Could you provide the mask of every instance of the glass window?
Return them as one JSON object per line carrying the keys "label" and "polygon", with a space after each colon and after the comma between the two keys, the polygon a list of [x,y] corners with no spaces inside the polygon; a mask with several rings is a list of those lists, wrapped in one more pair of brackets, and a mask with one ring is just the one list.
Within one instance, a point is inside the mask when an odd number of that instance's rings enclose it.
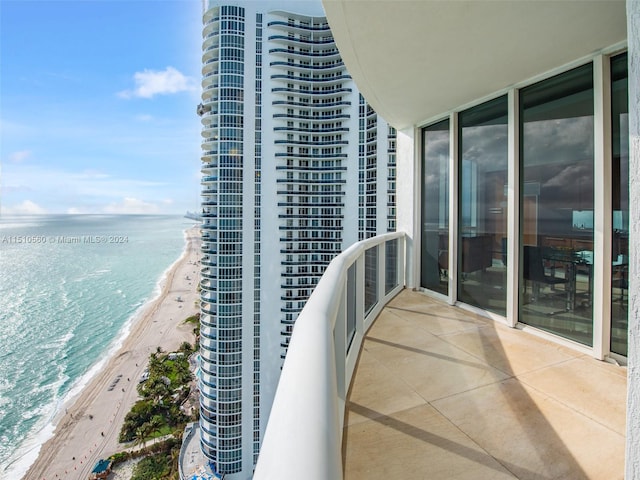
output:
{"label": "glass window", "polygon": [[520,238],[521,255],[519,317],[522,322],[587,345],[592,345],[593,242],[594,170],[593,66],[588,64],[522,89],[520,99],[521,170],[520,207],[521,211]]}
{"label": "glass window", "polygon": [[421,286],[430,290],[444,294],[448,294],[448,253],[449,231],[449,150],[450,146],[449,131],[449,120],[445,120],[423,129],[422,191],[421,196],[422,203],[421,236]]}
{"label": "glass window", "polygon": [[507,168],[508,162],[507,97],[504,96],[459,113],[459,225],[458,296],[460,301],[506,316],[506,292]]}
{"label": "glass window", "polygon": [[628,80],[627,53],[611,58],[612,137],[612,270],[611,343],[610,348],[612,352],[627,356],[628,319],[628,254],[629,226],[629,148],[628,99]]}

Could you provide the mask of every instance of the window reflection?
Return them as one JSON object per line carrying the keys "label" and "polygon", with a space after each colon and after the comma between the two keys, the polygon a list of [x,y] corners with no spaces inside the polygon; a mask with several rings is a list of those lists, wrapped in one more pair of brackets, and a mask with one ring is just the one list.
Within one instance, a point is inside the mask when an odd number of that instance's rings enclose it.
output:
{"label": "window reflection", "polygon": [[612,352],[627,356],[628,319],[628,272],[629,206],[629,138],[628,115],[628,80],[627,53],[616,56],[611,60],[612,138],[612,259],[612,268],[611,343],[610,348]]}
{"label": "window reflection", "polygon": [[523,89],[520,96],[521,122],[521,213],[520,238],[522,264],[520,270],[520,321],[588,345],[592,345],[593,235],[594,156],[593,149],[593,67],[589,64]]}
{"label": "window reflection", "polygon": [[421,237],[422,247],[421,286],[446,295],[448,291],[448,280],[449,204],[449,121],[446,120],[423,129],[422,195],[422,226]]}
{"label": "window reflection", "polygon": [[506,264],[507,200],[506,195],[508,154],[507,131],[507,98],[504,96],[460,113],[459,118],[460,155],[459,164],[459,231],[458,292],[459,300],[502,315],[506,315]]}

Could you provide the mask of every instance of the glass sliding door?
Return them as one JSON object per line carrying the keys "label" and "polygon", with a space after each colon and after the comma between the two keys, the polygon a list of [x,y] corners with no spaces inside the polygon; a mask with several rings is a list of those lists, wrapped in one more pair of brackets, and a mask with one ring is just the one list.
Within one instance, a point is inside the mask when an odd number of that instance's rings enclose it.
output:
{"label": "glass sliding door", "polygon": [[593,282],[594,134],[594,119],[593,68],[591,63],[524,88],[520,93],[520,156],[521,160],[520,217],[520,281],[519,318],[522,322],[587,345],[592,345],[593,320],[592,309]]}
{"label": "glass sliding door", "polygon": [[503,96],[460,113],[458,118],[459,130],[459,186],[458,289],[458,300],[506,316],[506,282],[507,182],[508,149],[507,136],[507,97]]}
{"label": "glass sliding door", "polygon": [[446,295],[448,294],[448,281],[449,203],[449,149],[450,145],[449,132],[449,120],[445,120],[422,129],[422,147],[423,151],[421,197],[422,206],[421,213],[421,287]]}
{"label": "glass sliding door", "polygon": [[611,58],[612,140],[612,273],[611,338],[610,351],[625,356],[627,355],[628,317],[628,257],[629,235],[629,146],[627,53]]}

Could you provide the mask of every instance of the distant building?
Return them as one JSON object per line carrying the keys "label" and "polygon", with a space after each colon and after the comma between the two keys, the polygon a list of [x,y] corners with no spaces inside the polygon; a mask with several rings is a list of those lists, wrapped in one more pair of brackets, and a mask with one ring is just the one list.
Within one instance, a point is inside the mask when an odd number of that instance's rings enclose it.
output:
{"label": "distant building", "polygon": [[202,102],[197,111],[202,118],[202,238],[200,424],[202,450],[216,471],[226,474],[226,480],[250,478],[254,467],[295,320],[330,260],[353,242],[396,229],[395,130],[379,117],[363,99],[344,66],[319,2],[234,2],[229,5],[206,0],[203,6]]}

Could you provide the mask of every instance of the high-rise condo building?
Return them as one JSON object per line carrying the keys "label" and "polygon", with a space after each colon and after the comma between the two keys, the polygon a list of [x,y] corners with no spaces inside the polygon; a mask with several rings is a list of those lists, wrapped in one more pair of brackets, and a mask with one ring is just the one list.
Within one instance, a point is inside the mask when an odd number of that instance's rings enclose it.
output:
{"label": "high-rise condo building", "polygon": [[202,119],[202,224],[200,426],[202,450],[213,468],[228,480],[251,478],[295,320],[330,260],[353,242],[395,229],[395,132],[366,104],[345,68],[319,1],[203,2],[202,102],[197,109]]}

